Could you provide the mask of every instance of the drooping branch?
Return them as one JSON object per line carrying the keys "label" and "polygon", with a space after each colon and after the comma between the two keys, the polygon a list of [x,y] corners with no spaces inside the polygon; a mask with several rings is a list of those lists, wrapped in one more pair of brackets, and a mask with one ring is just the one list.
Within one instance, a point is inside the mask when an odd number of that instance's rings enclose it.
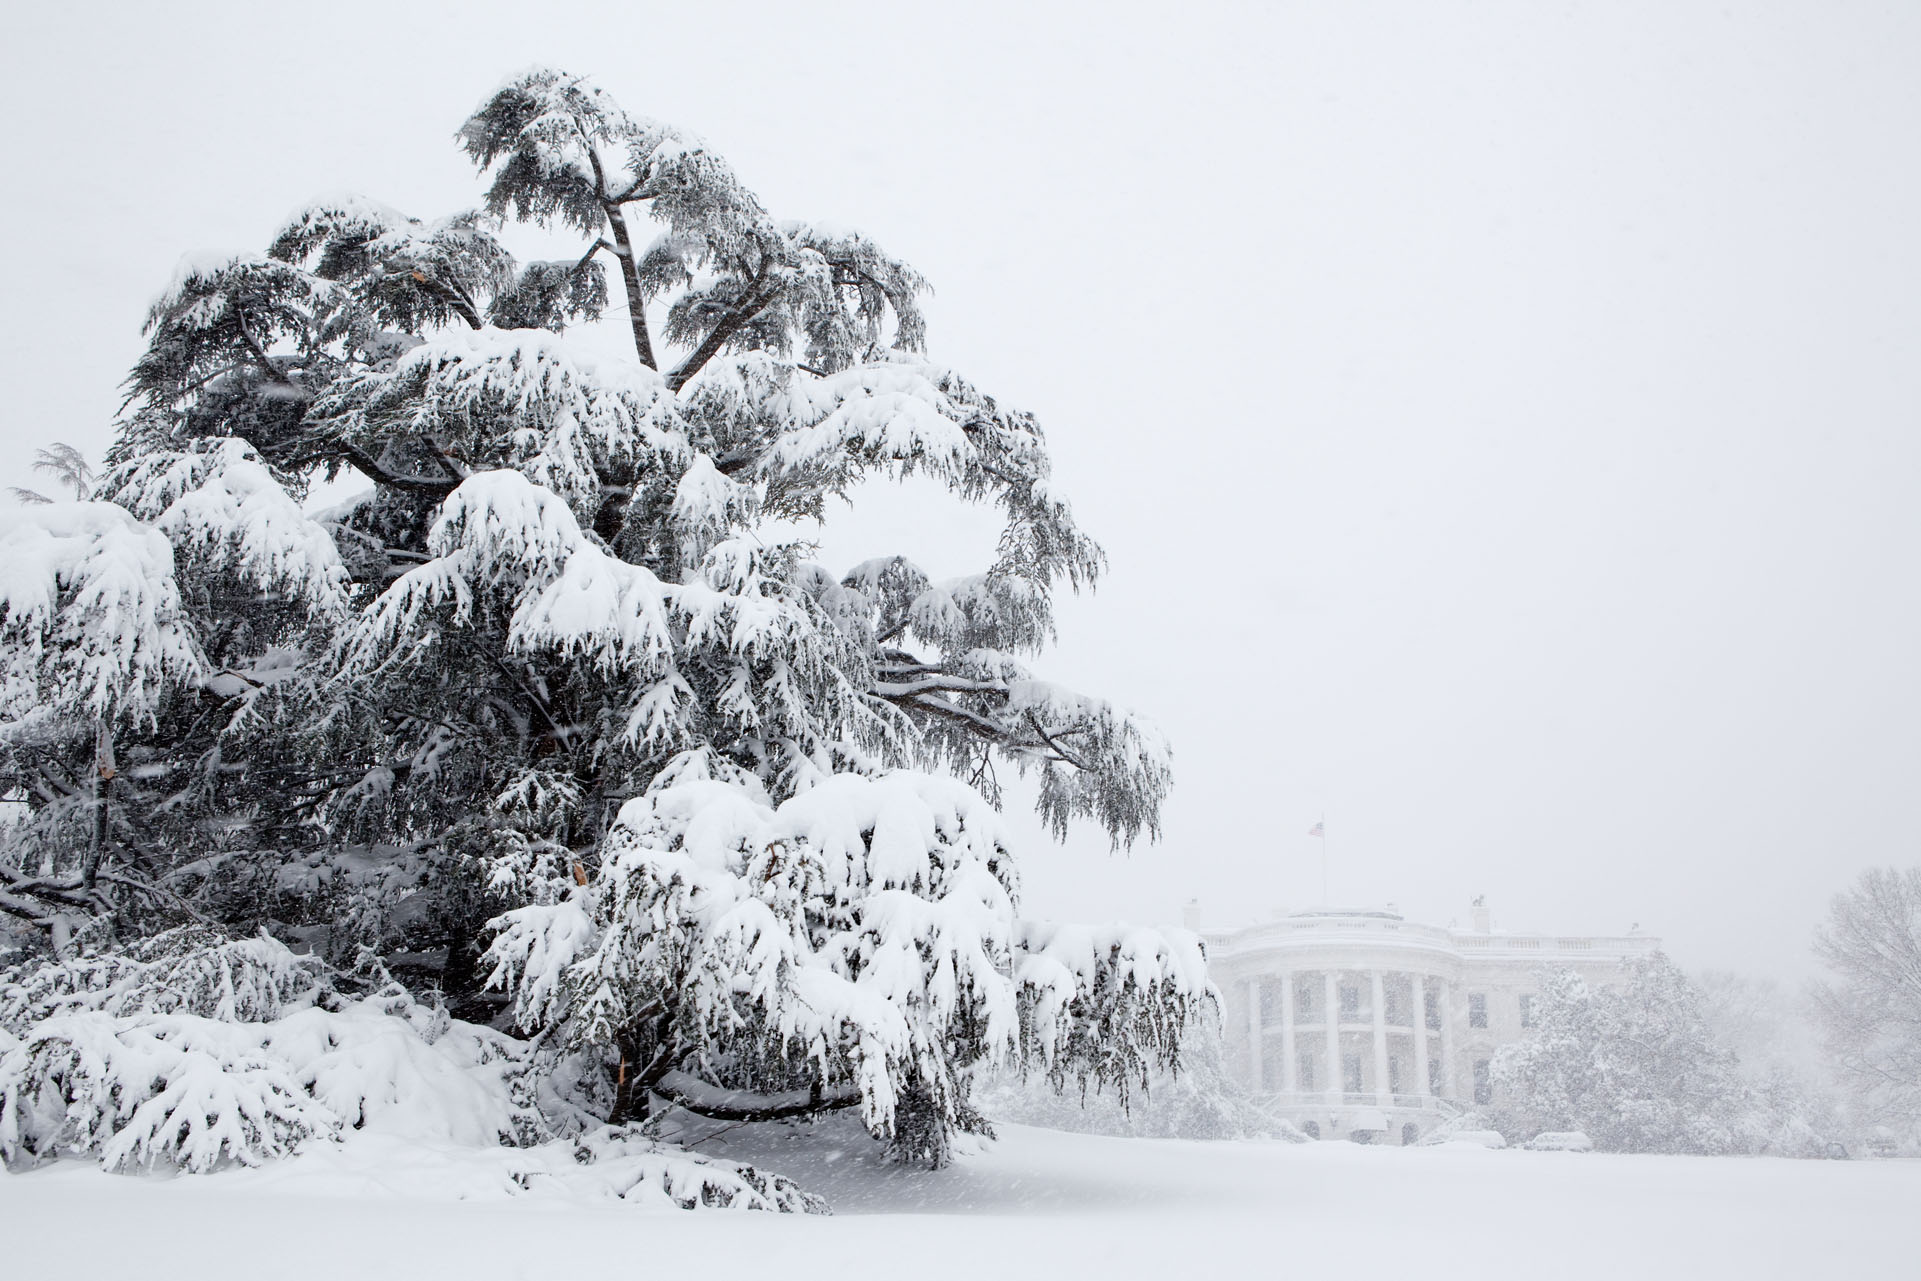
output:
{"label": "drooping branch", "polygon": [[473,331],[483,328],[483,323],[476,306],[470,297],[457,286],[434,279],[418,269],[414,269],[408,274],[429,293],[439,296]]}
{"label": "drooping branch", "polygon": [[666,375],[666,384],[670,392],[677,392],[712,359],[737,332],[770,304],[778,293],[778,287],[768,281],[749,294],[747,299],[729,310],[698,347]]}
{"label": "drooping branch", "polygon": [[654,1093],[666,1100],[700,1116],[713,1120],[755,1122],[794,1118],[857,1106],[862,1098],[857,1091],[839,1091],[829,1095],[818,1088],[765,1094],[757,1092],[717,1088],[684,1071],[673,1071],[664,1074],[652,1087]]}
{"label": "drooping branch", "polygon": [[378,484],[405,490],[438,494],[451,493],[460,483],[460,477],[436,478],[390,472],[368,455],[354,446],[340,442],[342,453],[351,465]]}

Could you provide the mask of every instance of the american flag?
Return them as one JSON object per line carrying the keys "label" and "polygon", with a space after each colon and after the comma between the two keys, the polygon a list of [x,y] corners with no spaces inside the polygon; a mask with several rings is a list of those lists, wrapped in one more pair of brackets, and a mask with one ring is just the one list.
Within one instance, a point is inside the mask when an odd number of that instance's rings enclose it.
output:
{"label": "american flag", "polygon": [[1312,837],[1324,837],[1324,822],[1317,821],[1308,831],[1308,835]]}

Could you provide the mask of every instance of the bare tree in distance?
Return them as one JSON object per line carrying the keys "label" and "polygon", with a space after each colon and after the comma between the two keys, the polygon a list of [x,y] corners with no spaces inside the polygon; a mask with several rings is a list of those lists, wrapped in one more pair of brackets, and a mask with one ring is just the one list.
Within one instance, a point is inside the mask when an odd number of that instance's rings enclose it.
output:
{"label": "bare tree in distance", "polygon": [[[75,501],[83,501],[89,497],[93,486],[93,473],[83,454],[71,445],[57,442],[51,446],[37,450],[33,470],[53,476],[63,487],[71,490]],[[9,492],[16,500],[28,504],[41,505],[55,501],[37,491],[21,487],[9,487]]]}
{"label": "bare tree in distance", "polygon": [[1816,1000],[1828,1047],[1843,1078],[1882,1121],[1911,1129],[1921,1117],[1921,868],[1875,868],[1865,871],[1853,887],[1832,899],[1828,920],[1815,934],[1815,954],[1835,973],[1835,980],[1816,989]]}

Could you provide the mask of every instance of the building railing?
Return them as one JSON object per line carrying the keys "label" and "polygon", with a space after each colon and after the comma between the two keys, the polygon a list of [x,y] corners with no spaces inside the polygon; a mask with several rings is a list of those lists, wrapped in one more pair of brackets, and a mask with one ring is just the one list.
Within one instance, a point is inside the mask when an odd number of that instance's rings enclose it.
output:
{"label": "building railing", "polygon": [[1569,938],[1544,936],[1506,935],[1488,935],[1457,933],[1452,936],[1453,943],[1462,950],[1476,952],[1494,950],[1572,952],[1592,952],[1598,949],[1628,953],[1641,953],[1655,950],[1659,940],[1646,936],[1632,936]]}
{"label": "building railing", "polygon": [[1267,1091],[1264,1096],[1275,1106],[1324,1107],[1335,1101],[1339,1106],[1371,1108],[1385,1106],[1403,1110],[1426,1111],[1454,1114],[1460,1111],[1459,1105],[1437,1095],[1419,1095],[1396,1093],[1388,1096],[1389,1101],[1383,1105],[1381,1095],[1371,1091],[1356,1092],[1344,1091],[1332,1096],[1327,1092],[1315,1090]]}
{"label": "building railing", "polygon": [[[1303,1016],[1297,1012],[1292,1025],[1297,1031],[1312,1032],[1325,1032],[1327,1024],[1317,1015]],[[1344,1018],[1336,1025],[1339,1032],[1358,1034],[1371,1033],[1373,1025],[1370,1017],[1357,1020]],[[1284,1024],[1279,1010],[1263,1010],[1261,1026],[1264,1030],[1280,1029]],[[1397,1022],[1391,1017],[1384,1021],[1384,1028],[1390,1032],[1405,1034],[1416,1030],[1415,1025],[1408,1022]],[[1440,1033],[1439,1022],[1429,1022],[1424,1029],[1430,1037]]]}
{"label": "building railing", "polygon": [[1658,939],[1644,935],[1586,937],[1488,933],[1420,923],[1385,914],[1356,913],[1323,915],[1310,913],[1285,917],[1235,929],[1212,929],[1203,931],[1211,949],[1218,948],[1223,958],[1246,952],[1257,952],[1295,937],[1315,948],[1345,938],[1362,944],[1372,939],[1400,951],[1413,947],[1453,952],[1514,951],[1557,955],[1605,953],[1640,955],[1658,948]]}

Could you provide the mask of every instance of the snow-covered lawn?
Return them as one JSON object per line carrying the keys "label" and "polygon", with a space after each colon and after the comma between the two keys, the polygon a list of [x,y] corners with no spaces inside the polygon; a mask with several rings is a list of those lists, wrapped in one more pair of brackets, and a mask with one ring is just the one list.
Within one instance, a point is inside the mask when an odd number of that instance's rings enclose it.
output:
{"label": "snow-covered lawn", "polygon": [[881,1170],[865,1137],[772,1130],[722,1132],[702,1149],[762,1162],[829,1196],[838,1212],[832,1219],[721,1212],[644,1212],[623,1204],[510,1196],[475,1162],[378,1139],[253,1171],[166,1180],[109,1177],[75,1161],[0,1180],[0,1253],[6,1276],[349,1278],[541,1278],[575,1276],[855,1277],[864,1275],[1009,1281],[1037,1278],[1381,1277],[1712,1278],[1911,1276],[1918,1265],[1921,1162],[1604,1156],[1567,1153],[1104,1139],[1010,1126],[992,1147],[943,1172]]}

